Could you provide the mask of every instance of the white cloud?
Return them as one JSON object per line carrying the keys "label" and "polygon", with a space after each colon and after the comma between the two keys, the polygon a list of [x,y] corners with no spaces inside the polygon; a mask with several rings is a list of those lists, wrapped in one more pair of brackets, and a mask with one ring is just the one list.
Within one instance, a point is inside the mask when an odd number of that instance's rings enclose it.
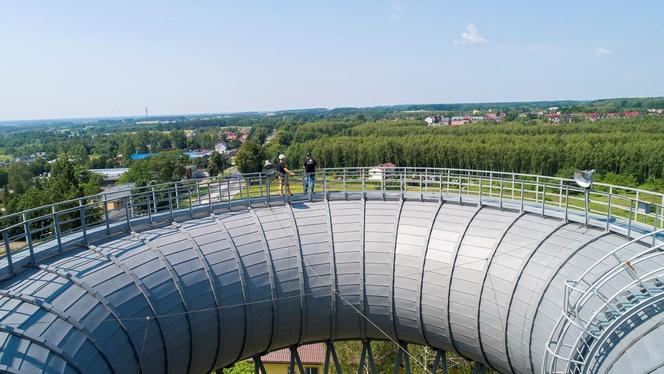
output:
{"label": "white cloud", "polygon": [[403,4],[401,0],[391,0],[391,8],[390,18],[394,19],[398,19],[402,18],[404,9]]}
{"label": "white cloud", "polygon": [[484,44],[488,43],[487,39],[479,35],[478,29],[473,23],[469,23],[466,28],[466,31],[460,34],[459,38],[455,39],[454,42],[456,44]]}
{"label": "white cloud", "polygon": [[593,50],[593,55],[598,58],[610,55],[612,52],[612,51],[606,48],[600,47],[598,47]]}

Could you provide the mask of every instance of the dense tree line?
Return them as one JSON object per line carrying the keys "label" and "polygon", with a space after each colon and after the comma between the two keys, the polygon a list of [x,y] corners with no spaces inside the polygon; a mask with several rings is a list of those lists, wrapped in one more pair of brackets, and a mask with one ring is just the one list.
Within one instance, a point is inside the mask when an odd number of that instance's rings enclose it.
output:
{"label": "dense tree line", "polygon": [[371,166],[386,162],[391,162],[400,166],[447,167],[492,170],[554,175],[563,170],[578,168],[593,168],[604,174],[611,173],[631,177],[637,183],[664,178],[664,120],[647,118],[642,120],[573,124],[557,126],[545,124],[527,125],[518,123],[493,125],[489,124],[469,125],[457,128],[441,127],[430,127],[406,121],[390,123],[377,122],[348,127],[341,126],[337,134],[329,136],[323,132],[311,139],[317,125],[307,125],[311,131],[300,128],[295,131],[295,140],[286,151],[293,167],[299,165],[307,151],[312,151],[321,167],[344,167]]}

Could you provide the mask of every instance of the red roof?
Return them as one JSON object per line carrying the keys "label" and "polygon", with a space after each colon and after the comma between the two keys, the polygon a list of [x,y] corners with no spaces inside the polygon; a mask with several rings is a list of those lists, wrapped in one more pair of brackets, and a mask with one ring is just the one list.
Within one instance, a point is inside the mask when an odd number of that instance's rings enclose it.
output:
{"label": "red roof", "polygon": [[[325,346],[321,343],[316,343],[298,347],[297,351],[303,364],[324,364]],[[263,363],[290,363],[290,351],[287,347],[286,348],[271,352],[261,357]]]}
{"label": "red roof", "polygon": [[388,163],[384,163],[379,166],[381,168],[395,168],[396,166],[396,165],[390,162],[386,162]]}

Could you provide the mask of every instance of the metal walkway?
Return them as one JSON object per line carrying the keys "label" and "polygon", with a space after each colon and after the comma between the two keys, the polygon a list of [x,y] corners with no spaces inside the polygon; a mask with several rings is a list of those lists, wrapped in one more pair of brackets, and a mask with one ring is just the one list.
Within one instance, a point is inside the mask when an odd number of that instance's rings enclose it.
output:
{"label": "metal walkway", "polygon": [[[476,362],[477,373],[487,368],[514,373],[562,372],[566,373],[657,370],[664,362],[660,344],[647,344],[663,334],[664,264],[662,233],[657,231],[659,208],[642,214],[642,219],[617,214],[609,197],[609,215],[571,204],[569,185],[563,185],[555,195],[545,183],[537,198],[518,182],[507,189],[508,179],[494,178],[488,189],[481,176],[474,190],[471,179],[456,191],[459,176],[432,178],[429,173],[414,177],[398,180],[400,189],[386,188],[387,177],[341,186],[331,186],[341,179],[323,179],[322,193],[283,200],[270,194],[270,181],[240,181],[237,190],[225,181],[194,195],[189,185],[184,199],[169,190],[167,203],[147,197],[143,211],[130,203],[121,207],[128,215],[77,229],[13,254],[11,273],[0,286],[0,372],[117,373],[205,373],[273,350],[313,342],[327,342],[327,367],[335,366],[334,341],[351,339],[365,342],[360,362],[372,368],[371,340],[391,340],[400,346],[397,366],[419,365],[407,355],[408,344],[428,345],[437,351],[436,368],[444,368],[444,352],[454,351]],[[5,238],[18,237],[16,225],[5,230]],[[380,184],[380,189],[367,189],[369,183]],[[300,365],[295,355],[292,367]]]}

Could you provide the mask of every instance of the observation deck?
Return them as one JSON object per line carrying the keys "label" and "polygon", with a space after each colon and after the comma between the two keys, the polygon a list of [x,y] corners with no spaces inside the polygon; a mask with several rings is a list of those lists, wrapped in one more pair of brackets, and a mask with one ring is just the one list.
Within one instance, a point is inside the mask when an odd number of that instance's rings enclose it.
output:
{"label": "observation deck", "polygon": [[445,351],[453,351],[476,362],[476,368],[521,373],[640,372],[662,368],[664,357],[656,342],[663,335],[664,276],[662,194],[596,182],[588,192],[569,179],[501,172],[429,168],[325,168],[316,173],[316,191],[304,195],[301,174],[289,178],[293,196],[280,197],[276,179],[259,173],[135,188],[123,196],[99,194],[43,207],[0,218],[4,247],[0,263],[0,369],[10,372],[50,371],[55,372],[206,372],[252,357],[277,349],[320,341],[328,343],[328,365],[335,365],[334,342],[355,339],[364,341],[361,363],[372,369],[371,340],[392,340],[405,366],[424,364],[409,356],[408,343],[430,346],[438,353],[434,365],[441,367]]}

